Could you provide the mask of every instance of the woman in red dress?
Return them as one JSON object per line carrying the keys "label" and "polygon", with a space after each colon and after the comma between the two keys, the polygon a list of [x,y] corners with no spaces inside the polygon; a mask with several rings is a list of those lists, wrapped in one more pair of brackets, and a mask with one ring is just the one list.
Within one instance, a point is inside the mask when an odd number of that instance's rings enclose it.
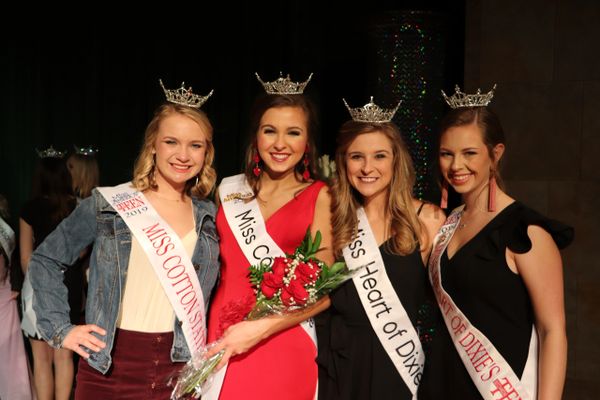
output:
{"label": "woman in red dress", "polygon": [[[322,250],[316,255],[327,263],[332,263],[330,213],[330,198],[325,183],[312,179],[315,150],[312,140],[315,130],[313,106],[302,93],[306,83],[291,82],[288,77],[272,82],[261,82],[267,93],[256,101],[252,115],[251,126],[252,141],[247,151],[245,174],[224,179],[219,189],[221,203],[217,215],[217,228],[220,238],[221,260],[221,280],[210,309],[208,342],[219,340],[213,351],[225,350],[222,366],[228,361],[222,382],[215,378],[210,398],[230,399],[261,399],[265,398],[314,399],[317,385],[316,346],[310,335],[311,326],[304,321],[330,305],[327,297],[308,309],[289,315],[271,316],[255,321],[242,321],[254,304],[255,296],[248,277],[248,267],[258,261],[249,259],[253,255],[259,259],[268,252],[269,243],[285,253],[292,253],[301,242],[309,225],[313,234],[318,230],[323,235]],[[251,207],[243,213],[244,219],[237,220],[239,213],[228,213],[230,203]],[[232,192],[226,183],[232,180],[239,182]],[[264,244],[258,233],[262,226],[264,233]],[[228,201],[236,196],[236,201]]]}

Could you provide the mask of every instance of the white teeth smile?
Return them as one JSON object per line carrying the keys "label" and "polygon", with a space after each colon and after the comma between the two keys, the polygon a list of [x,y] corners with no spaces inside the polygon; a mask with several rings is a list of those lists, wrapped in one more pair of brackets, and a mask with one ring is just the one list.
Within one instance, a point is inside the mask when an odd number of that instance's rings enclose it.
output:
{"label": "white teeth smile", "polygon": [[360,177],[359,179],[363,182],[367,183],[371,183],[376,181],[378,179],[374,177]]}
{"label": "white teeth smile", "polygon": [[190,169],[191,167],[192,166],[179,165],[171,164],[174,169],[182,171],[186,171]]}
{"label": "white teeth smile", "polygon": [[285,161],[289,156],[289,154],[281,154],[271,153],[272,158],[276,160],[277,161]]}
{"label": "white teeth smile", "polygon": [[451,178],[453,182],[459,183],[463,183],[467,181],[470,176],[470,174],[465,174],[467,175],[452,175]]}

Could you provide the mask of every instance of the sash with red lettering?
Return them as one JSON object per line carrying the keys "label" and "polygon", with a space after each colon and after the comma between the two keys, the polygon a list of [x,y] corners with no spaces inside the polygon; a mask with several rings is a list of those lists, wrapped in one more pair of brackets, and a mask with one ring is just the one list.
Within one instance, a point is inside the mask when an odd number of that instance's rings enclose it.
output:
{"label": "sash with red lettering", "polygon": [[[251,266],[262,262],[270,265],[275,257],[285,257],[284,253],[267,232],[265,222],[251,188],[248,184],[244,174],[223,178],[219,187],[219,194],[224,214],[237,242]],[[202,398],[217,399],[225,374],[225,366],[215,376],[212,384]],[[314,322],[312,318],[300,324],[315,346],[317,345]],[[317,396],[315,392],[315,400]]]}
{"label": "sash with red lettering", "polygon": [[206,327],[204,298],[197,275],[190,258],[176,233],[156,211],[144,195],[138,191],[128,182],[118,186],[98,188],[99,192],[120,215],[145,252],[172,306],[177,317],[182,324],[182,329],[191,354],[195,353],[203,348],[206,338]]}
{"label": "sash with red lettering", "polygon": [[363,306],[374,331],[398,372],[415,399],[423,370],[425,358],[419,336],[395,291],[387,274],[383,260],[376,241],[363,208],[357,209],[358,227],[357,237],[343,250],[344,257],[349,270],[363,268],[361,272],[354,275],[353,280]]}
{"label": "sash with red lettering", "polygon": [[485,335],[474,326],[470,322],[444,289],[440,278],[441,262],[441,256],[446,249],[461,219],[464,207],[459,207],[453,211],[439,231],[435,239],[432,253],[429,262],[429,275],[438,304],[442,312],[445,323],[458,353],[471,378],[484,399],[489,400],[518,399],[536,399],[537,393],[537,335],[533,325],[528,357],[522,377],[520,380],[508,363]]}

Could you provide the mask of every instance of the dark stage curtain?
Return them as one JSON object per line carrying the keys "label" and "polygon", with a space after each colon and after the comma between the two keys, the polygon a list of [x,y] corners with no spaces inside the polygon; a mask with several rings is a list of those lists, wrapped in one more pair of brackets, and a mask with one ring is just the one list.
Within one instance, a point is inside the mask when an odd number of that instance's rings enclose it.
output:
{"label": "dark stage curtain", "polygon": [[[388,106],[401,98],[418,110],[413,92],[402,93],[399,82],[412,80],[413,69],[398,70],[400,80],[389,80],[392,68],[388,62],[389,50],[385,41],[376,39],[383,29],[403,30],[407,22],[396,17],[408,9],[416,9],[424,19],[463,21],[463,2],[440,8],[421,2],[372,3],[367,5],[336,7],[328,3],[305,1],[288,1],[269,8],[250,3],[231,4],[192,18],[166,18],[156,21],[106,20],[59,23],[55,20],[30,27],[30,35],[20,35],[5,28],[0,43],[3,51],[0,67],[2,86],[0,129],[0,193],[7,195],[12,209],[11,221],[15,226],[21,205],[29,196],[33,169],[37,160],[35,150],[51,146],[63,150],[72,150],[72,144],[98,146],[102,185],[113,185],[131,179],[132,167],[152,112],[164,99],[159,78],[170,88],[177,88],[183,81],[198,93],[205,94],[214,89],[214,94],[203,107],[215,127],[216,167],[220,178],[239,172],[246,141],[246,123],[251,102],[262,89],[253,74],[258,71],[263,79],[274,80],[281,72],[290,73],[293,80],[303,80],[313,71],[314,76],[306,91],[315,101],[320,111],[320,134],[317,145],[322,153],[334,154],[336,130],[349,116],[341,100],[344,96],[351,104],[364,105],[371,94]],[[436,31],[448,46],[448,37],[459,39],[453,52],[440,45],[436,57],[443,57],[447,65],[460,65],[453,77],[447,68],[423,70],[422,75],[435,74],[435,85],[429,88],[434,97],[441,79],[448,79],[450,88],[462,75],[463,24],[455,23],[449,29]],[[403,114],[398,122],[407,133],[410,114]],[[391,98],[381,97],[383,93],[394,94]],[[430,108],[432,116],[440,110]],[[429,117],[419,114],[423,121]]]}

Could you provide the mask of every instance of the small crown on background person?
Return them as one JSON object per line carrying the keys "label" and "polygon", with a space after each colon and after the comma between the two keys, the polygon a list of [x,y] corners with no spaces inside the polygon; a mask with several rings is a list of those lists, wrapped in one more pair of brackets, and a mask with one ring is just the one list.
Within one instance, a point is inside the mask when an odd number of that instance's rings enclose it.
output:
{"label": "small crown on background person", "polygon": [[380,107],[373,102],[373,96],[370,97],[370,102],[362,107],[352,108],[349,106],[345,99],[342,99],[351,116],[354,121],[359,122],[382,123],[390,122],[401,105],[402,101],[400,101],[394,109],[385,109]]}
{"label": "small crown on background person", "polygon": [[479,88],[475,94],[468,94],[461,92],[458,85],[455,86],[455,93],[450,97],[447,96],[443,90],[441,92],[446,102],[452,109],[470,107],[480,107],[487,106],[490,102],[494,96],[494,92],[497,86],[495,83],[493,87],[489,92],[482,94]]}
{"label": "small crown on background person", "polygon": [[158,80],[165,94],[167,101],[173,103],[177,104],[191,107],[199,109],[207,100],[213,94],[214,90],[211,90],[206,96],[202,96],[194,94],[191,87],[185,89],[185,85],[184,81],[179,89],[166,89],[161,79]]}
{"label": "small crown on background person", "polygon": [[99,151],[98,149],[91,146],[85,147],[80,147],[76,145],[73,145],[75,153],[76,154],[87,156],[94,156]]}
{"label": "small crown on background person", "polygon": [[61,151],[54,149],[51,145],[50,147],[46,149],[41,151],[36,148],[37,149],[35,149],[40,159],[41,158],[62,158],[66,155],[66,151]]}
{"label": "small crown on background person", "polygon": [[267,94],[280,94],[285,95],[302,94],[305,88],[310,81],[313,75],[313,73],[310,74],[308,78],[305,82],[295,82],[291,81],[289,73],[284,79],[280,71],[280,76],[277,80],[270,82],[264,82],[256,72],[255,74],[258,80],[262,84]]}

